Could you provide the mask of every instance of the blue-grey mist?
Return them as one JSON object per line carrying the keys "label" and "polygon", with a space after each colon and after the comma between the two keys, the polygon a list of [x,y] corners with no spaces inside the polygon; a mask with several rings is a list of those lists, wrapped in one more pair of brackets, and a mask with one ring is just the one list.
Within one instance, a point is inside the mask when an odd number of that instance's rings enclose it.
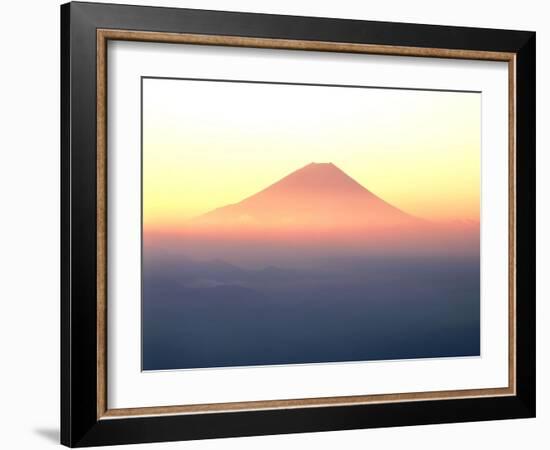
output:
{"label": "blue-grey mist", "polygon": [[247,268],[218,259],[198,261],[181,254],[176,257],[163,258],[162,253],[146,253],[144,259],[142,309],[142,350],[143,370],[157,370],[266,365],[473,356],[480,355],[480,288],[479,255],[456,257],[437,255],[417,259],[398,256],[365,258],[357,257],[328,258],[314,267],[292,268],[270,265]]}

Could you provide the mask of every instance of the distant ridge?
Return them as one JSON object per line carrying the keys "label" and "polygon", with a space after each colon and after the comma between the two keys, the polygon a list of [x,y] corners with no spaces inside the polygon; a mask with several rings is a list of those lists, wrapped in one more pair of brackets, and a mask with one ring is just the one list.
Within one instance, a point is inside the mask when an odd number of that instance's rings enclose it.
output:
{"label": "distant ridge", "polygon": [[190,222],[191,226],[230,228],[289,229],[342,229],[404,225],[410,225],[421,221],[391,205],[368,190],[332,163],[310,163],[255,194],[237,203],[218,208],[194,219]]}

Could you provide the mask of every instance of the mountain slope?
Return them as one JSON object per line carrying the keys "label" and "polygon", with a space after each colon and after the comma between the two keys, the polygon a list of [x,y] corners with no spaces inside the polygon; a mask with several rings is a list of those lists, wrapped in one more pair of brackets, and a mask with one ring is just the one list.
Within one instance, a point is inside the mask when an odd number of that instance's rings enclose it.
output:
{"label": "mountain slope", "polygon": [[216,209],[193,220],[191,226],[218,227],[224,228],[245,227],[272,229],[330,229],[401,225],[417,222],[415,218],[394,207],[372,193],[331,163],[311,163],[287,176],[263,190],[237,203]]}

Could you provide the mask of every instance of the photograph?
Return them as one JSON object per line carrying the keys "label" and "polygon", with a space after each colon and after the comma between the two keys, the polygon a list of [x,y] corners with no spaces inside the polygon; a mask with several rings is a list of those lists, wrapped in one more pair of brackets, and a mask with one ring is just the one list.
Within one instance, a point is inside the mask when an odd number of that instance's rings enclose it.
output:
{"label": "photograph", "polygon": [[[458,449],[472,444],[517,448],[538,422],[536,332],[537,267],[536,198],[537,45],[536,20],[520,9],[501,14],[446,12],[417,4],[420,16],[380,4],[386,15],[360,7],[304,8],[292,4],[212,8],[192,2],[152,5],[75,2],[65,3],[58,9],[59,127],[60,156],[55,173],[38,160],[5,167],[22,179],[17,167],[27,167],[59,180],[59,264],[58,293],[59,358],[28,359],[36,368],[54,360],[59,390],[58,441],[69,447],[205,440],[251,442],[262,438],[279,448],[285,434],[298,448],[308,447],[316,435],[320,447],[350,444],[326,432],[363,433],[374,446],[424,446],[438,423],[478,430],[450,438]],[[29,285],[28,239],[41,229],[42,190],[33,189],[27,205],[29,220],[10,220],[24,232],[22,239],[12,239],[21,256],[12,260],[28,271],[17,290]],[[42,154],[44,134],[33,119],[33,133],[17,132],[17,143],[31,136]],[[33,56],[18,74],[33,74],[42,54],[29,47],[23,54]],[[14,321],[21,330],[35,330],[36,321],[56,323],[37,310],[30,328]],[[43,425],[35,434],[49,437],[56,431]],[[447,430],[433,446],[449,446]],[[25,107],[11,112],[26,117],[34,111]],[[416,444],[406,435],[419,432]],[[14,178],[10,192],[22,185]],[[23,77],[27,91],[34,86]]]}
{"label": "photograph", "polygon": [[435,358],[480,357],[480,210],[481,92],[232,80],[141,77],[142,194],[142,371]]}

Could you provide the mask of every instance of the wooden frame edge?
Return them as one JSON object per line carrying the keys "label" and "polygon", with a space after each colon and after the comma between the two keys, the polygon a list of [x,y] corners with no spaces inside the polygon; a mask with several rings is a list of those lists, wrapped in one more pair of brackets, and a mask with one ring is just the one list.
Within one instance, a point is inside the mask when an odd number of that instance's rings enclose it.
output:
{"label": "wooden frame edge", "polygon": [[239,47],[315,51],[391,55],[400,56],[423,57],[501,61],[510,61],[515,57],[515,53],[489,51],[400,46],[373,44],[345,43],[324,41],[311,41],[268,38],[256,38],[235,36],[158,32],[109,29],[101,28],[97,30],[98,41],[115,40],[166,43],[178,43],[200,45],[209,45]]}
{"label": "wooden frame edge", "polygon": [[[97,420],[104,420],[150,416],[219,413],[281,409],[324,407],[435,400],[512,396],[517,394],[516,365],[516,186],[516,132],[516,53],[502,52],[347,43],[210,35],[124,30],[98,28],[96,32],[97,42],[97,225]],[[106,191],[107,149],[107,40],[114,40],[205,45],[333,52],[374,54],[400,56],[482,60],[507,62],[509,74],[509,263],[509,353],[508,387],[390,394],[328,397],[187,405],[159,406],[109,409],[107,403],[107,300],[106,296],[107,278],[107,234],[106,223],[107,201]]]}
{"label": "wooden frame edge", "polygon": [[334,407],[373,404],[386,404],[400,402],[410,402],[431,400],[435,401],[452,400],[470,398],[497,397],[503,397],[516,395],[512,388],[501,388],[478,389],[454,391],[439,391],[411,393],[346,396],[257,401],[166,406],[107,409],[99,419],[101,420],[134,417],[169,415],[224,413],[281,409],[313,408],[318,407]]}
{"label": "wooden frame edge", "polygon": [[103,38],[102,33],[97,33],[97,119],[97,154],[96,158],[97,182],[96,190],[97,198],[97,215],[96,219],[97,233],[97,318],[97,418],[103,417],[107,410],[107,362],[106,358],[107,344],[107,217],[107,126],[107,60],[107,40]]}
{"label": "wooden frame edge", "polygon": [[508,196],[509,218],[508,240],[509,252],[509,265],[508,269],[509,287],[509,322],[508,326],[509,354],[509,386],[513,391],[514,396],[517,392],[516,367],[517,359],[516,332],[517,334],[516,317],[517,287],[516,289],[517,269],[516,242],[517,238],[516,233],[516,205],[517,201],[516,186],[516,115],[516,54],[508,62],[508,86],[509,90],[508,95],[509,110],[508,115],[508,135],[509,147],[508,156],[509,160],[508,167],[508,171],[509,191]]}

